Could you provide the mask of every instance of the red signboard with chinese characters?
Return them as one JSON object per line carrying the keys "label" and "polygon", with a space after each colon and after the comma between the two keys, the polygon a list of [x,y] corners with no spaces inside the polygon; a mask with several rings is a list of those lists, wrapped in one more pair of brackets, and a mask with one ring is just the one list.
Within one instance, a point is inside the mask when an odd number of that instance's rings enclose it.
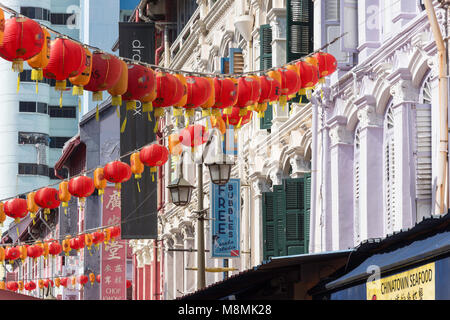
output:
{"label": "red signboard with chinese characters", "polygon": [[[126,300],[126,270],[127,240],[120,240],[119,236],[114,242],[110,242],[102,245],[101,256],[101,300]],[[121,203],[119,191],[113,187],[106,187],[104,191],[103,200],[102,226],[107,226],[119,223],[121,220]]]}

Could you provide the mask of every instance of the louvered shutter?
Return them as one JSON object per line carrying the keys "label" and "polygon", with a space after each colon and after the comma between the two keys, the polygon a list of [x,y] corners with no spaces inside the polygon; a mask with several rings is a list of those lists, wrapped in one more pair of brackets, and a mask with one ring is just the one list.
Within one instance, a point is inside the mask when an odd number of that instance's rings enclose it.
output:
{"label": "louvered shutter", "polygon": [[310,226],[311,204],[311,174],[309,173],[305,173],[304,178],[304,204],[305,204],[304,211],[305,211],[304,216],[304,243],[305,241],[304,253],[308,253],[309,251],[310,235]]}
{"label": "louvered shutter", "polygon": [[[272,29],[269,24],[260,26],[260,70],[266,70],[272,68]],[[271,105],[267,103],[267,108],[263,116],[260,120],[260,129],[266,129],[270,130],[272,124],[273,114],[273,110]]]}
{"label": "louvered shutter", "polygon": [[276,242],[276,229],[275,231],[276,212],[274,206],[274,194],[271,192],[264,192],[262,196],[263,220],[263,251],[264,261],[271,257],[275,256]]}
{"label": "louvered shutter", "polygon": [[229,57],[230,66],[229,64],[230,72],[231,73],[239,74],[244,72],[244,59],[241,48],[230,48]]}
{"label": "louvered shutter", "polygon": [[223,58],[222,56],[221,61],[221,72],[222,74],[226,74],[230,73],[230,59],[228,58]]}
{"label": "louvered shutter", "polygon": [[414,156],[415,154],[416,177],[416,192],[418,216],[428,215],[431,209],[432,191],[432,147],[431,104],[416,104],[415,115],[415,129],[416,135],[415,140],[415,149]]}
{"label": "louvered shutter", "polygon": [[355,132],[355,143],[354,166],[354,234],[355,244],[358,244],[361,240],[360,235],[361,237],[360,230],[360,172],[360,132],[359,127]]}
{"label": "louvered shutter", "polygon": [[395,229],[396,200],[395,197],[395,155],[394,140],[393,136],[389,136],[385,145],[385,204],[386,217],[385,218],[385,230],[387,234],[392,233]]}
{"label": "louvered shutter", "polygon": [[286,247],[287,255],[302,254],[306,252],[305,247],[306,247],[305,238],[305,232],[307,228],[306,223],[306,203],[305,191],[306,187],[304,178],[299,178],[295,179],[288,179],[284,180],[286,199]]}
{"label": "louvered shutter", "polygon": [[313,0],[287,0],[287,46],[286,50],[287,54],[287,62],[298,59],[312,52],[313,48]]}

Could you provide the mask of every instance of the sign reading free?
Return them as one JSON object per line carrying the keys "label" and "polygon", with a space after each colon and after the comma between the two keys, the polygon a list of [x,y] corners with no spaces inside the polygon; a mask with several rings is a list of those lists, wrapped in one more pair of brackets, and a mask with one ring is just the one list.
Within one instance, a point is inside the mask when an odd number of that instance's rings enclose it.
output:
{"label": "sign reading free", "polygon": [[435,300],[435,263],[433,262],[410,270],[376,280],[367,282],[366,286],[367,290],[367,300]]}
{"label": "sign reading free", "polygon": [[211,183],[210,189],[211,197],[211,212],[212,222],[211,224],[212,258],[225,258],[240,257],[240,179],[231,179],[226,185],[218,185]]}

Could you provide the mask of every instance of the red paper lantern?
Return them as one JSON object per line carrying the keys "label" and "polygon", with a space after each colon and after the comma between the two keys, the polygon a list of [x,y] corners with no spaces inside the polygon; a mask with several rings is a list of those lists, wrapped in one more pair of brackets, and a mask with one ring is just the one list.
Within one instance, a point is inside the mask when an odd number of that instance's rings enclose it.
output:
{"label": "red paper lantern", "polygon": [[71,249],[78,251],[80,248],[80,244],[78,238],[71,238],[70,241],[70,245]]}
{"label": "red paper lantern", "polygon": [[3,41],[0,45],[0,56],[6,60],[13,62],[13,71],[23,72],[23,61],[27,60],[40,53],[43,47],[45,39],[43,31],[39,24],[33,20],[25,17],[12,17],[11,19],[7,19],[4,26],[4,36]]}
{"label": "red paper lantern", "polygon": [[133,64],[128,64],[128,85],[127,92],[121,96],[123,100],[132,102],[135,106],[135,102],[143,98],[149,94],[153,91],[156,85],[156,77],[155,73],[152,69],[145,67],[141,65]]}
{"label": "red paper lantern", "polygon": [[128,181],[131,177],[132,174],[131,167],[127,164],[123,162],[119,161],[114,161],[105,165],[103,169],[104,178],[108,181],[116,184],[116,189],[120,189],[122,181],[123,182]]}
{"label": "red paper lantern", "polygon": [[121,233],[121,229],[120,226],[115,226],[110,228],[110,238],[113,240],[118,237],[119,237]]}
{"label": "red paper lantern", "polygon": [[87,276],[85,275],[80,275],[78,279],[80,285],[84,286],[88,281],[89,280]]}
{"label": "red paper lantern", "polygon": [[30,281],[25,284],[25,288],[27,291],[31,291],[36,289],[36,287],[37,287],[35,282],[31,281]]}
{"label": "red paper lantern", "polygon": [[5,251],[5,259],[8,260],[12,261],[17,259],[20,258],[20,252],[19,248],[15,247],[10,247],[12,248],[7,248]]}
{"label": "red paper lantern", "polygon": [[63,287],[67,287],[69,279],[66,277],[61,279],[60,283]]}
{"label": "red paper lantern", "polygon": [[265,111],[267,107],[267,103],[273,102],[278,100],[280,96],[281,92],[281,84],[275,79],[267,75],[259,76],[261,87],[261,93],[258,101],[258,105],[254,111],[258,111],[261,117],[261,113]]}
{"label": "red paper lantern", "polygon": [[307,62],[303,61],[300,61],[295,64],[298,68],[300,76],[301,84],[301,88],[299,92],[300,95],[305,95],[306,91],[312,89],[318,82],[318,72],[319,72],[317,67]]}
{"label": "red paper lantern", "polygon": [[255,104],[258,101],[261,89],[259,82],[253,77],[240,77],[238,81],[238,99],[236,105],[237,107],[242,108]]}
{"label": "red paper lantern", "polygon": [[223,114],[222,118],[228,125],[232,125],[237,127],[238,128],[250,122],[252,118],[252,114],[253,114],[251,110],[246,110],[246,114],[243,116],[241,116],[241,109],[238,107],[233,107],[232,110],[231,114]]}
{"label": "red paper lantern", "polygon": [[95,190],[95,187],[93,179],[89,177],[85,176],[79,176],[74,178],[73,178],[69,181],[68,188],[70,194],[76,197],[83,198],[90,196]]}
{"label": "red paper lantern", "polygon": [[11,291],[17,291],[19,287],[17,282],[13,281],[9,281],[8,283],[7,281],[7,289]]}
{"label": "red paper lantern", "polygon": [[319,81],[325,77],[330,75],[336,71],[337,67],[337,62],[336,58],[332,55],[328,53],[324,52],[317,52],[314,56],[317,62],[317,64],[319,71]]}
{"label": "red paper lantern", "polygon": [[60,203],[58,190],[53,188],[47,187],[46,187],[37,191],[34,198],[35,202],[39,207],[44,208],[45,219],[47,219],[47,216],[50,212],[50,210],[59,207]]}
{"label": "red paper lantern", "polygon": [[228,78],[221,79],[219,78],[214,78],[215,96],[215,103],[213,108],[224,109],[233,106],[237,103],[238,97],[238,84],[234,81]]}
{"label": "red paper lantern", "polygon": [[83,249],[85,246],[85,234],[82,234],[80,235],[76,238],[78,242],[79,249]]}
{"label": "red paper lantern", "polygon": [[6,215],[14,219],[16,223],[20,223],[20,219],[25,218],[28,213],[27,206],[27,202],[25,199],[17,198],[16,198],[6,201],[4,205],[4,211]]}
{"label": "red paper lantern", "polygon": [[281,76],[281,94],[279,100],[281,105],[284,106],[289,98],[289,96],[293,95],[298,92],[300,78],[296,71],[289,69],[283,68],[279,68],[278,71],[280,72]]}
{"label": "red paper lantern", "polygon": [[182,144],[186,146],[193,147],[198,146],[205,143],[208,139],[208,134],[205,127],[201,125],[191,125],[186,128],[185,128],[181,131],[179,136],[179,140]]}
{"label": "red paper lantern", "polygon": [[47,279],[44,281],[44,285],[47,289],[49,286],[51,287],[55,286],[54,285],[53,281],[51,279]]}
{"label": "red paper lantern", "polygon": [[41,256],[42,256],[44,249],[43,250],[42,246],[36,245],[32,245],[27,248],[27,256],[32,258],[35,259]]}
{"label": "red paper lantern", "polygon": [[92,58],[92,70],[90,79],[88,84],[83,89],[93,92],[93,101],[102,101],[103,99],[102,92],[106,90],[110,89],[115,86],[118,81],[119,81],[122,69],[122,64],[118,58],[113,55],[104,52],[94,51]]}
{"label": "red paper lantern", "polygon": [[153,106],[158,108],[162,108],[171,106],[180,101],[183,96],[184,91],[182,84],[179,79],[171,74],[164,72],[156,72],[156,76],[157,94],[156,98],[153,102]]}
{"label": "red paper lantern", "polygon": [[51,240],[51,241],[49,245],[49,253],[53,256],[59,255],[62,251],[62,246],[59,244],[60,243],[54,240]]}
{"label": "red paper lantern", "polygon": [[101,275],[100,274],[96,276],[96,280],[99,284],[101,281]]}
{"label": "red paper lantern", "polygon": [[93,238],[93,242],[96,247],[98,248],[99,244],[103,242],[105,236],[103,232],[97,231],[92,234]]}
{"label": "red paper lantern", "polygon": [[166,147],[159,144],[152,144],[143,148],[142,148],[139,154],[140,159],[143,164],[151,167],[162,166],[168,159],[168,155],[169,153]]}
{"label": "red paper lantern", "polygon": [[86,60],[86,56],[85,49],[79,44],[69,39],[57,38],[51,42],[50,55],[50,59],[47,65],[44,69],[44,77],[56,80],[55,90],[60,91],[64,91],[66,88],[66,79],[72,77],[76,76],[83,71]]}
{"label": "red paper lantern", "polygon": [[130,280],[126,280],[126,288],[130,288],[132,286],[132,282]]}
{"label": "red paper lantern", "polygon": [[195,111],[194,109],[199,107],[207,101],[211,94],[212,89],[209,82],[206,78],[190,76],[191,77],[186,77],[186,91],[187,89],[186,104],[182,107],[185,108],[185,115],[188,117],[192,117]]}

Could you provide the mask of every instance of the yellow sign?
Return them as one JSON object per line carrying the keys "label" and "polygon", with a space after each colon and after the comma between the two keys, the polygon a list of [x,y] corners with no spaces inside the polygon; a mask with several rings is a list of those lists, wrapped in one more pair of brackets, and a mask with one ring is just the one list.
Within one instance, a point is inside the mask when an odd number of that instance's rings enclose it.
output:
{"label": "yellow sign", "polygon": [[371,281],[366,283],[367,296],[367,300],[435,300],[435,262],[387,277]]}

